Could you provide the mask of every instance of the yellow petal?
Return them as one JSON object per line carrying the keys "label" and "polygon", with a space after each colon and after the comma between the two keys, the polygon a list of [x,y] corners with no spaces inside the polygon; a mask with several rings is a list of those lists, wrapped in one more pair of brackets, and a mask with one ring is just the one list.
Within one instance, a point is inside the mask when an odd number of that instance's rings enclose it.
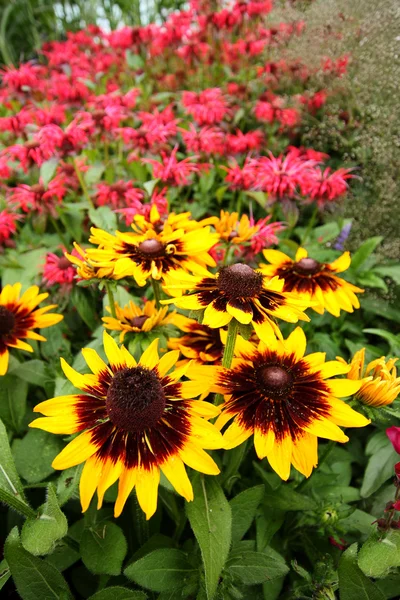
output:
{"label": "yellow petal", "polygon": [[330,403],[332,408],[330,418],[336,425],[346,427],[362,427],[366,426],[371,422],[366,417],[354,410],[344,402],[341,400],[333,398],[330,398]]}
{"label": "yellow petal", "polygon": [[150,470],[146,470],[142,468],[137,471],[136,490],[138,502],[146,516],[146,520],[150,519],[152,515],[156,512],[157,507],[158,489],[160,477],[160,472],[158,468],[154,468]]}
{"label": "yellow petal", "polygon": [[89,458],[98,450],[98,446],[92,442],[92,431],[85,431],[68,444],[54,460],[52,466],[54,469],[61,470],[80,464]]}
{"label": "yellow petal", "polygon": [[34,407],[33,412],[39,412],[46,416],[61,416],[74,410],[74,408],[79,401],[80,396],[76,395],[67,395],[53,398],[40,403]]}
{"label": "yellow petal", "polygon": [[35,420],[29,424],[29,427],[41,429],[48,432],[58,434],[72,434],[77,432],[78,428],[78,421],[75,415],[63,415],[65,416],[47,417],[42,417]]}
{"label": "yellow petal", "polygon": [[359,390],[362,384],[362,381],[353,380],[345,379],[339,379],[337,380],[330,380],[325,382],[329,387],[333,396],[335,396],[339,398],[351,396]]}
{"label": "yellow petal", "polygon": [[157,338],[152,342],[142,355],[139,361],[139,365],[146,367],[149,369],[153,369],[157,364],[159,360],[158,347],[159,339]]}
{"label": "yellow petal", "polygon": [[343,443],[348,441],[349,438],[343,432],[336,424],[329,420],[323,417],[311,421],[313,422],[303,427],[304,430],[313,435],[324,438],[336,441]]}
{"label": "yellow petal", "polygon": [[177,456],[171,456],[161,467],[162,471],[175,490],[188,501],[193,501],[193,489],[185,468],[183,461]]}
{"label": "yellow petal", "polygon": [[[350,369],[350,365],[344,364],[338,361],[328,361],[322,365],[315,368],[315,372],[319,373],[320,376],[324,379],[338,375],[344,374],[348,373]],[[327,382],[328,384],[331,382]]]}
{"label": "yellow petal", "polygon": [[91,370],[93,374],[98,375],[101,373],[105,373],[107,372],[111,374],[110,370],[104,361],[103,361],[95,350],[91,348],[82,348],[82,354],[87,364]]}
{"label": "yellow petal", "polygon": [[198,415],[208,419],[213,418],[219,415],[220,411],[220,407],[214,405],[209,402],[199,401],[201,400],[197,400],[190,404],[190,412]]}
{"label": "yellow petal", "polygon": [[292,440],[289,434],[279,442],[276,440],[270,452],[267,457],[271,467],[285,482],[290,476],[290,471],[292,455]]}
{"label": "yellow petal", "polygon": [[220,471],[217,465],[211,457],[201,448],[192,442],[187,442],[183,448],[179,452],[180,457],[186,465],[199,472],[210,475],[218,475]]}
{"label": "yellow petal", "polygon": [[123,467],[123,462],[119,459],[116,463],[112,459],[108,458],[103,464],[101,475],[98,485],[97,489],[98,499],[97,509],[99,510],[102,506],[103,501],[105,492],[116,482],[120,475],[122,471]]}
{"label": "yellow petal", "polygon": [[161,358],[157,366],[157,370],[160,377],[164,377],[173,366],[175,365],[179,358],[179,354],[180,354],[179,350],[173,350],[175,351],[168,352],[163,356]]}
{"label": "yellow petal", "polygon": [[292,262],[292,260],[289,256],[284,253],[280,251],[271,249],[266,249],[268,250],[263,250],[263,254],[267,261],[272,264],[276,265],[280,265],[287,262]]}
{"label": "yellow petal", "polygon": [[80,499],[82,508],[82,512],[84,512],[88,509],[99,482],[103,467],[103,461],[95,455],[87,460],[84,466],[79,484],[80,494]]}
{"label": "yellow petal", "polygon": [[342,272],[346,270],[350,267],[351,261],[350,252],[346,251],[338,258],[329,265],[331,270],[335,272]]}
{"label": "yellow petal", "polygon": [[96,386],[98,382],[98,378],[94,375],[88,374],[83,375],[79,373],[74,369],[62,358],[60,360],[62,369],[65,375],[74,386],[79,389],[84,390],[89,387]]}
{"label": "yellow petal", "polygon": [[221,434],[215,425],[206,420],[192,415],[191,422],[191,429],[192,439],[196,439],[201,447],[207,449],[221,449],[224,445],[223,439]]}
{"label": "yellow petal", "polygon": [[248,439],[253,433],[253,429],[247,429],[243,427],[238,423],[237,418],[228,428],[225,432],[223,436],[225,449],[230,449],[234,448],[238,446]]}
{"label": "yellow petal", "polygon": [[248,324],[252,321],[253,315],[253,311],[247,312],[241,309],[236,306],[234,306],[232,302],[228,302],[227,305],[227,312],[233,317],[240,323],[243,324]]}
{"label": "yellow petal", "polygon": [[115,505],[114,510],[114,515],[116,518],[120,516],[127,500],[136,483],[137,471],[136,469],[125,469],[122,473],[119,480],[118,495]]}
{"label": "yellow petal", "polygon": [[308,257],[308,253],[306,249],[301,247],[299,247],[296,253],[295,260],[297,262],[304,258],[306,258]]}
{"label": "yellow petal", "polygon": [[228,312],[216,310],[213,305],[213,303],[210,303],[205,310],[203,320],[203,324],[208,326],[212,328],[217,328],[222,327],[228,324],[232,320],[232,316]]}
{"label": "yellow petal", "polygon": [[304,432],[300,438],[293,443],[292,456],[292,463],[295,468],[307,478],[311,475],[313,468],[317,466],[318,462],[318,440],[316,436]]}
{"label": "yellow petal", "polygon": [[285,349],[289,353],[293,353],[296,360],[300,360],[303,357],[306,350],[306,343],[307,345],[306,337],[302,328],[297,326],[295,329],[284,342]]}
{"label": "yellow petal", "polygon": [[1,353],[0,354],[0,376],[1,376],[5,375],[8,369],[9,359],[9,352],[7,348],[5,348],[5,350]]}
{"label": "yellow petal", "polygon": [[257,426],[254,431],[254,444],[257,455],[259,459],[265,458],[272,450],[275,440],[275,435],[272,429],[270,429],[266,432],[261,431]]}
{"label": "yellow petal", "polygon": [[117,367],[125,365],[124,361],[123,356],[117,344],[113,338],[104,330],[103,337],[103,343],[105,352],[109,363],[111,367]]}

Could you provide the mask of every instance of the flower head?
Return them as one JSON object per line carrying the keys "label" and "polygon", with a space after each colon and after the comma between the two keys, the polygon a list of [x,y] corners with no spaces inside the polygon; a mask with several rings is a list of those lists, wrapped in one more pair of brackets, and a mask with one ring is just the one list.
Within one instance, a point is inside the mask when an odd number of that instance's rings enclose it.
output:
{"label": "flower head", "polygon": [[[106,329],[121,332],[120,337],[120,342],[124,342],[124,338],[127,333],[146,333],[159,326],[163,326],[174,322],[175,312],[168,314],[168,307],[164,307],[158,310],[155,306],[155,301],[147,301],[142,309],[131,301],[130,303],[122,308],[115,302],[116,317],[109,317],[107,316],[102,319]],[[106,311],[111,312],[108,306]]]}
{"label": "flower head", "polygon": [[284,291],[296,293],[301,297],[307,298],[316,312],[323,314],[325,309],[338,318],[341,309],[347,312],[353,312],[354,308],[359,308],[360,304],[356,294],[364,291],[335,275],[349,268],[351,262],[350,253],[346,252],[332,263],[322,263],[310,257],[304,248],[299,248],[294,261],[282,252],[275,250],[267,250],[263,252],[265,258],[269,261],[270,265],[260,264],[261,273],[272,277],[277,276],[284,280]]}
{"label": "flower head", "polygon": [[48,253],[46,256],[45,263],[43,269],[43,282],[49,287],[53,285],[58,284],[66,288],[71,288],[75,275],[75,270],[67,257],[63,256],[59,256],[53,253]]}
{"label": "flower head", "polygon": [[350,367],[336,361],[325,362],[325,353],[319,352],[305,356],[306,339],[302,329],[298,326],[286,340],[270,340],[268,344],[261,343],[257,346],[238,337],[236,344],[236,357],[231,368],[220,373],[217,377],[216,389],[225,395],[225,404],[216,424],[221,428],[233,417],[233,422],[224,433],[225,449],[234,448],[253,435],[256,452],[260,459],[267,457],[272,467],[284,481],[289,477],[291,464],[308,478],[318,461],[317,444],[318,436],[344,443],[349,439],[339,427],[363,427],[370,421],[339,399],[357,392],[361,382],[344,379],[328,379],[334,376],[346,373]]}
{"label": "flower head", "polygon": [[205,310],[202,323],[212,328],[218,328],[226,325],[234,318],[242,324],[247,324],[251,323],[260,339],[268,340],[270,337],[281,336],[281,332],[273,319],[278,318],[294,323],[300,320],[310,320],[303,312],[309,305],[308,301],[301,298],[297,295],[283,292],[284,281],[276,277],[269,280],[260,272],[243,263],[237,263],[230,266],[220,268],[216,274],[209,273],[207,277],[197,276],[192,276],[182,272],[171,275],[171,283],[166,286],[168,293],[175,294],[183,289],[192,293],[183,296],[162,302],[167,303],[174,303],[177,307],[189,310]]}
{"label": "flower head", "polygon": [[154,340],[137,362],[123,346],[119,347],[110,335],[104,332],[104,349],[109,363],[107,365],[93,349],[85,348],[82,353],[92,373],[83,375],[73,369],[61,358],[63,371],[80,393],[51,399],[37,405],[34,410],[46,415],[32,422],[30,426],[54,433],[70,434],[79,433],[53,461],[54,469],[66,469],[85,462],[80,482],[81,508],[86,511],[96,490],[100,509],[106,490],[119,479],[118,495],[115,506],[115,516],[119,516],[131,491],[135,487],[138,500],[148,520],[157,509],[157,496],[161,470],[179,494],[189,501],[193,500],[193,490],[185,469],[185,464],[198,471],[209,474],[218,474],[219,468],[204,449],[221,448],[222,436],[206,419],[217,415],[220,410],[209,403],[192,400],[214,382],[206,366],[206,373],[191,381],[181,382],[182,369],[172,370],[180,354],[175,351],[169,352],[160,359],[157,351],[158,339]]}
{"label": "flower head", "polygon": [[34,329],[48,327],[57,323],[63,319],[62,315],[52,313],[46,314],[50,310],[56,307],[56,305],[49,305],[41,308],[37,308],[40,302],[49,297],[47,293],[39,294],[39,289],[36,285],[29,288],[20,296],[22,286],[20,282],[13,285],[6,285],[0,294],[0,375],[5,375],[8,369],[9,355],[9,348],[14,348],[26,351],[33,352],[32,346],[21,340],[26,339],[46,341],[45,337],[36,333]]}
{"label": "flower head", "polygon": [[[391,404],[397,397],[400,392],[400,377],[397,377],[397,370],[395,364],[398,359],[396,358],[386,360],[385,356],[371,361],[364,369],[365,357],[365,347],[354,354],[350,364],[350,370],[347,375],[348,379],[357,380],[361,380],[361,386],[356,395],[356,399],[364,404],[375,407],[385,406]],[[344,362],[344,360],[338,357],[338,360]]]}
{"label": "flower head", "polygon": [[169,337],[168,344],[169,349],[179,350],[186,359],[193,359],[197,362],[204,363],[213,363],[221,361],[223,355],[224,347],[221,338],[220,331],[199,323],[195,319],[191,319],[181,314],[175,314],[173,324],[179,328],[185,334],[178,338]]}
{"label": "flower head", "polygon": [[90,262],[86,251],[75,242],[74,243],[74,248],[71,253],[65,253],[65,257],[69,260],[71,264],[75,265],[77,274],[82,279],[88,281],[92,279],[115,279],[112,267],[101,267],[93,266]]}

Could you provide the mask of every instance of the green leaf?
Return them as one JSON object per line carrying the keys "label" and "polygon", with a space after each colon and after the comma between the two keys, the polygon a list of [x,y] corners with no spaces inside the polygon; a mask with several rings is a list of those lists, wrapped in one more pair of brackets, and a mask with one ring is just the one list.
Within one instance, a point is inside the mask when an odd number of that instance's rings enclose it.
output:
{"label": "green leaf", "polygon": [[129,68],[136,71],[137,70],[142,70],[144,66],[144,59],[138,54],[133,54],[130,50],[126,50],[126,61]]}
{"label": "green leaf", "polygon": [[41,165],[40,170],[40,177],[42,180],[44,186],[47,187],[48,183],[52,180],[56,170],[59,160],[58,158],[54,157],[48,160]]}
{"label": "green leaf", "polygon": [[143,186],[147,193],[149,197],[151,197],[156,186],[160,179],[152,179],[154,180],[150,180],[144,183]]}
{"label": "green leaf", "polygon": [[371,271],[364,271],[366,272],[359,273],[357,277],[357,284],[362,286],[374,288],[381,289],[386,292],[388,291],[387,285],[384,280],[375,273]]}
{"label": "green leaf", "polygon": [[89,168],[84,174],[84,180],[87,186],[90,187],[94,184],[98,182],[99,182],[104,171],[104,165],[102,164],[97,164],[89,167]]}
{"label": "green leaf", "polygon": [[22,547],[19,537],[17,528],[14,528],[9,535],[5,544],[4,553],[12,575],[18,593],[23,600],[71,600],[72,596],[65,580],[57,569],[43,560],[33,556]]}
{"label": "green leaf", "polygon": [[400,336],[394,334],[382,329],[372,328],[368,328],[363,330],[363,332],[375,335],[383,338],[388,341],[390,346],[390,350],[392,354],[400,354]]}
{"label": "green leaf", "polygon": [[357,270],[366,260],[374,251],[376,247],[380,244],[383,239],[384,238],[380,236],[370,238],[363,243],[353,255],[352,258],[351,269]]}
{"label": "green leaf", "polygon": [[108,522],[104,525],[100,524],[94,528],[86,529],[83,533],[80,544],[80,549],[83,561],[88,570],[95,574],[118,575],[121,573],[122,565],[127,552],[127,544],[123,530],[113,523]]}
{"label": "green leaf", "polygon": [[25,415],[28,390],[28,386],[26,382],[20,379],[16,379],[10,375],[2,376],[0,391],[0,417],[7,427],[17,433],[21,430],[21,426]]}
{"label": "green leaf", "polygon": [[82,473],[83,465],[79,465],[68,469],[62,472],[57,482],[57,493],[59,504],[61,507],[69,500],[74,497],[79,498],[79,484],[81,473]]}
{"label": "green leaf", "polygon": [[140,591],[134,591],[127,588],[121,587],[110,587],[100,591],[93,595],[87,600],[146,600],[147,596],[144,592]]}
{"label": "green leaf", "polygon": [[230,501],[230,503],[232,514],[232,542],[234,543],[242,539],[250,527],[252,523],[259,505],[264,495],[265,485],[260,485],[248,489],[242,492]]}
{"label": "green leaf", "polygon": [[183,587],[188,577],[198,572],[188,561],[185,553],[179,550],[171,549],[159,549],[152,552],[128,566],[124,572],[125,576],[139,585],[156,592],[160,592],[172,590]]}
{"label": "green leaf", "polygon": [[216,479],[211,477],[206,478],[197,474],[193,479],[194,501],[186,505],[187,515],[200,548],[205,572],[205,581],[208,600],[212,600],[215,596],[220,576],[228,556],[231,543],[231,531],[232,525],[231,508],[225,497],[221,487]]}
{"label": "green leaf", "polygon": [[339,578],[339,590],[340,600],[385,600],[385,596],[373,582],[368,579],[357,565],[357,543],[350,546],[342,555],[339,564],[338,572]]}
{"label": "green leaf", "polygon": [[39,512],[38,518],[32,519],[27,519],[22,528],[21,537],[21,542],[25,550],[36,556],[50,554],[53,550],[56,542],[61,539],[67,534],[68,526],[67,519],[60,509],[55,491],[53,485],[49,484],[47,491],[47,500]]}
{"label": "green leaf", "polygon": [[114,234],[117,229],[117,215],[113,212],[109,206],[101,206],[97,208],[89,210],[89,217],[93,224],[97,227],[107,232]]}
{"label": "green leaf", "polygon": [[20,476],[24,478],[30,484],[36,483],[44,480],[50,475],[54,473],[51,463],[64,446],[63,442],[58,438],[52,434],[38,429],[31,429],[22,440],[15,440],[13,447],[13,452],[15,461],[15,465]]}
{"label": "green leaf", "polygon": [[245,585],[253,585],[262,583],[287,574],[289,569],[281,557],[277,561],[276,556],[272,557],[260,552],[242,551],[238,551],[231,554],[226,564],[226,571],[234,577],[238,579]]}
{"label": "green leaf", "polygon": [[273,509],[266,506],[262,506],[259,514],[256,519],[256,545],[258,551],[264,551],[271,541],[276,532],[281,528],[285,520],[286,512],[277,509]]}
{"label": "green leaf", "polygon": [[46,371],[46,366],[44,362],[37,359],[28,360],[9,371],[9,373],[19,378],[28,383],[39,386],[44,387],[46,383],[49,379],[49,377]]}
{"label": "green leaf", "polygon": [[26,516],[34,516],[35,514],[28,504],[25,497],[23,487],[18,475],[11,452],[8,440],[7,432],[3,423],[0,420],[0,500],[6,503]]}
{"label": "green leaf", "polygon": [[393,476],[394,470],[394,466],[398,460],[398,456],[389,440],[387,437],[379,448],[374,452],[370,458],[365,471],[360,493],[363,498],[369,497],[371,495],[380,488],[383,483]]}
{"label": "green leaf", "polygon": [[79,314],[82,319],[91,330],[94,330],[97,324],[96,315],[94,307],[93,299],[89,291],[81,287],[75,286],[72,290],[72,297],[71,299],[73,304],[76,308]]}
{"label": "green leaf", "polygon": [[2,589],[9,579],[11,577],[11,573],[8,566],[7,562],[3,559],[0,563],[0,590]]}
{"label": "green leaf", "polygon": [[394,568],[400,566],[400,532],[391,530],[385,538],[380,539],[380,534],[376,532],[372,534],[371,538],[366,541],[361,548],[358,555],[358,565],[366,576],[374,578],[380,578],[384,577]]}
{"label": "green leaf", "polygon": [[375,267],[375,272],[382,276],[391,278],[396,284],[400,285],[400,266],[399,264],[395,264],[393,265],[380,265],[377,267]]}
{"label": "green leaf", "polygon": [[311,497],[297,493],[288,483],[282,483],[276,491],[272,489],[268,481],[268,475],[261,466],[254,462],[253,465],[266,484],[265,497],[265,505],[270,508],[275,508],[284,511],[290,511],[313,510],[316,508],[316,503]]}

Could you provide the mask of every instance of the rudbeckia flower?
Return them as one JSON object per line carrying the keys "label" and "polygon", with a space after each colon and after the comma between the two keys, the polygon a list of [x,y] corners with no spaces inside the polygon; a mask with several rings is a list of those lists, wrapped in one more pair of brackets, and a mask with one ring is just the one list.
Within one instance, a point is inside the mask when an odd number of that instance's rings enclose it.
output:
{"label": "rudbeckia flower", "polygon": [[[400,392],[400,377],[397,377],[397,370],[395,365],[397,358],[388,359],[381,357],[372,361],[364,368],[365,358],[365,347],[354,354],[350,364],[350,369],[347,375],[348,379],[360,381],[361,386],[356,395],[356,399],[362,403],[369,406],[378,407],[389,405],[396,399]],[[337,357],[338,360],[346,364],[342,357]]]}
{"label": "rudbeckia flower", "polygon": [[[175,323],[176,312],[172,312],[168,314],[168,307],[164,307],[159,310],[155,308],[155,301],[147,301],[142,309],[131,301],[129,304],[122,308],[115,302],[115,307],[116,317],[103,317],[104,327],[109,330],[119,331],[121,332],[119,340],[122,343],[126,334],[130,332],[137,333],[141,332],[146,333],[159,326],[163,326],[171,323]],[[106,311],[110,312],[109,306]]]}
{"label": "rudbeckia flower", "polygon": [[235,212],[231,213],[223,211],[220,212],[220,218],[215,222],[214,227],[219,234],[222,242],[223,241],[235,244],[240,244],[248,240],[257,233],[259,228],[257,225],[251,224],[249,217],[243,214],[239,220],[239,213]]}
{"label": "rudbeckia flower", "polygon": [[332,263],[321,263],[310,257],[304,248],[298,248],[294,262],[288,255],[276,250],[264,250],[263,255],[271,264],[267,265],[261,264],[260,269],[263,274],[271,276],[278,276],[284,280],[283,292],[292,292],[308,300],[317,313],[322,314],[326,310],[337,318],[340,314],[340,309],[350,313],[361,305],[355,293],[362,293],[363,290],[335,275],[348,269],[351,263],[350,253],[346,252]]}
{"label": "rudbeckia flower", "polygon": [[255,330],[260,339],[266,339],[277,336],[281,338],[281,333],[273,318],[278,318],[295,324],[298,320],[310,321],[303,311],[309,306],[308,300],[297,295],[283,292],[284,281],[276,277],[270,280],[260,272],[245,264],[238,263],[233,265],[220,268],[216,274],[208,273],[207,277],[193,276],[180,272],[171,277],[175,282],[166,286],[166,291],[172,295],[183,290],[193,293],[180,297],[162,301],[162,303],[173,303],[180,308],[190,310],[205,310],[202,323],[212,328],[224,327],[234,318],[242,324],[252,323]]}
{"label": "rudbeckia flower", "polygon": [[113,269],[110,267],[97,267],[90,265],[86,250],[82,248],[74,241],[74,250],[70,253],[64,253],[69,262],[77,267],[76,271],[79,278],[88,281],[92,279],[116,279],[113,275]]}
{"label": "rudbeckia flower", "polygon": [[198,323],[195,319],[191,319],[180,314],[175,314],[173,324],[179,328],[185,334],[178,338],[169,338],[168,343],[169,348],[175,350],[179,350],[186,359],[193,359],[197,362],[204,363],[212,363],[221,360],[224,352],[224,346],[221,339],[220,330],[213,329],[203,324]]}
{"label": "rudbeckia flower", "polygon": [[54,469],[66,469],[85,462],[80,481],[80,495],[83,512],[87,510],[96,490],[100,509],[106,490],[119,479],[118,494],[114,514],[119,516],[131,491],[135,488],[139,504],[149,519],[156,512],[160,469],[179,494],[189,501],[193,500],[193,490],[184,465],[213,476],[219,473],[218,466],[204,450],[222,447],[221,433],[205,419],[217,416],[219,409],[205,402],[192,400],[212,384],[214,375],[207,368],[196,380],[180,382],[186,368],[171,371],[178,359],[179,351],[168,352],[160,359],[157,351],[158,339],[154,340],[137,363],[124,346],[119,347],[110,335],[104,332],[104,348],[108,361],[107,365],[93,349],[85,348],[82,353],[92,373],[80,374],[61,359],[62,368],[66,376],[81,393],[54,398],[38,404],[33,411],[46,415],[32,422],[29,426],[54,433],[69,434],[79,433],[53,461]]}
{"label": "rudbeckia flower", "polygon": [[267,458],[271,466],[283,480],[289,479],[291,464],[306,477],[310,476],[313,469],[318,464],[317,437],[342,442],[349,440],[340,427],[362,427],[371,422],[339,399],[357,393],[361,382],[344,379],[329,379],[333,376],[347,373],[350,367],[337,361],[325,362],[325,353],[319,352],[304,356],[306,347],[306,339],[302,329],[298,326],[286,340],[269,341],[268,345],[261,343],[257,346],[238,337],[236,343],[236,357],[231,368],[221,372],[217,377],[216,390],[225,395],[225,404],[216,424],[221,428],[233,417],[233,422],[224,433],[225,449],[234,448],[253,435],[256,453],[260,459]]}
{"label": "rudbeckia flower", "polygon": [[21,340],[28,339],[42,341],[46,341],[45,337],[33,331],[36,328],[46,328],[59,322],[63,319],[62,315],[52,313],[44,314],[58,305],[50,305],[40,308],[36,308],[42,301],[48,297],[48,293],[39,294],[39,288],[36,286],[29,287],[20,298],[21,287],[21,283],[17,283],[13,285],[6,285],[0,294],[0,376],[5,375],[8,369],[9,357],[9,348],[14,348],[30,352],[33,352],[32,347],[27,343]]}

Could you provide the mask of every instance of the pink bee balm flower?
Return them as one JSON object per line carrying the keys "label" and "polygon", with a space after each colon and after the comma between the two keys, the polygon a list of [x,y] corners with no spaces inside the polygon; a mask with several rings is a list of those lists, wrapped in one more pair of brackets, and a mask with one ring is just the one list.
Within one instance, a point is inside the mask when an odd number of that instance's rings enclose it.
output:
{"label": "pink bee balm flower", "polygon": [[188,185],[190,181],[190,176],[194,173],[198,173],[201,169],[208,168],[208,164],[200,164],[193,162],[197,160],[197,156],[188,157],[179,162],[176,156],[179,147],[175,146],[175,147],[169,156],[165,151],[161,151],[162,163],[154,159],[143,159],[143,162],[151,164],[153,167],[153,177],[174,186]]}
{"label": "pink bee balm flower", "polygon": [[[45,263],[43,269],[43,281],[47,287],[50,287],[57,284],[61,286],[65,289],[71,288],[75,275],[75,269],[69,260],[64,256],[60,257],[53,253],[47,253]],[[63,252],[66,251],[64,247]]]}
{"label": "pink bee balm flower", "polygon": [[144,195],[143,191],[135,187],[134,186],[132,181],[128,181],[126,182],[121,180],[111,185],[103,183],[98,184],[97,189],[97,193],[95,197],[95,202],[97,206],[109,205],[114,209],[130,207],[139,208]]}
{"label": "pink bee balm flower", "polygon": [[393,426],[386,429],[386,433],[392,444],[395,451],[400,454],[400,427]]}

